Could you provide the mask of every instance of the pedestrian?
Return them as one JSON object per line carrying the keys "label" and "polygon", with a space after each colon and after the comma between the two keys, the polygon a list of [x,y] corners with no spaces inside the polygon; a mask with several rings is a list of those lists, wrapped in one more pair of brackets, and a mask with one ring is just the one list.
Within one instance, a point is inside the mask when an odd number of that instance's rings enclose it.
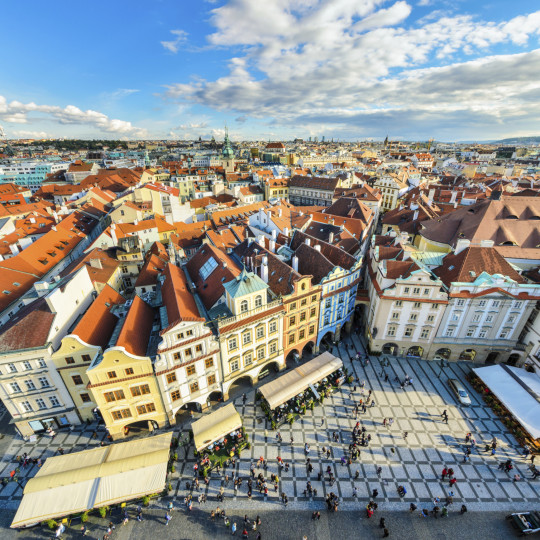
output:
{"label": "pedestrian", "polygon": [[409,432],[404,432],[404,435],[403,436],[406,441],[408,434],[408,433]]}
{"label": "pedestrian", "polygon": [[170,513],[168,512],[166,512],[166,514],[165,518],[166,522],[165,524],[167,527],[172,517]]}
{"label": "pedestrian", "polygon": [[372,498],[375,499],[378,495],[378,491],[377,489],[373,489],[372,494]]}
{"label": "pedestrian", "polygon": [[87,526],[83,524],[81,528],[81,532],[82,536],[86,536],[87,534],[87,530],[88,532]]}
{"label": "pedestrian", "polygon": [[245,404],[247,400],[247,395],[244,393],[242,397],[243,404],[245,405]]}
{"label": "pedestrian", "polygon": [[387,528],[385,528],[383,532],[383,538],[388,537],[389,537],[389,532]]}
{"label": "pedestrian", "polygon": [[379,527],[384,529],[385,527],[385,518],[383,517],[380,518]]}
{"label": "pedestrian", "polygon": [[442,480],[445,480],[445,478],[448,474],[448,470],[444,467],[441,474]]}
{"label": "pedestrian", "polygon": [[383,426],[386,426],[387,424],[387,420],[385,417],[383,420]]}
{"label": "pedestrian", "polygon": [[232,525],[231,530],[231,534],[234,535],[236,534],[237,526],[235,521]]}
{"label": "pedestrian", "polygon": [[462,515],[467,512],[467,508],[465,504],[462,504],[460,512],[461,516]]}

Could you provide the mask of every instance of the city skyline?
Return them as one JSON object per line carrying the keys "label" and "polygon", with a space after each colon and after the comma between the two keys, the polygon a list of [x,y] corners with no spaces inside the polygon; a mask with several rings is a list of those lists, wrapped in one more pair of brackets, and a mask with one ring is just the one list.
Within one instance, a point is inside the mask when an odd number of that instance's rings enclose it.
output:
{"label": "city skyline", "polygon": [[0,38],[4,50],[10,52],[3,60],[0,90],[0,122],[9,138],[71,137],[125,139],[223,138],[226,123],[233,139],[287,139],[314,136],[344,140],[383,139],[387,134],[396,139],[482,140],[534,135],[540,111],[538,73],[540,66],[540,11],[532,12],[530,2],[479,2],[352,0],[319,1],[315,0],[277,1],[263,7],[249,0],[209,1],[194,3],[163,0],[152,4],[95,2],[92,14],[66,2],[58,2],[54,14],[39,4],[3,6],[4,18],[11,21]]}

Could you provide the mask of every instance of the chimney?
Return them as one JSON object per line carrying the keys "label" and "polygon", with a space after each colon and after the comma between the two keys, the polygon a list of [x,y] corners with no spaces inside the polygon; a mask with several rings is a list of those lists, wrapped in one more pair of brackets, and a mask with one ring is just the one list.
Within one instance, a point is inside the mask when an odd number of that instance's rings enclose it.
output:
{"label": "chimney", "polygon": [[101,259],[97,258],[91,258],[89,262],[91,267],[101,269],[103,269],[103,267]]}
{"label": "chimney", "polygon": [[136,227],[139,223],[139,220],[137,219],[136,218],[133,222],[133,223]]}
{"label": "chimney", "polygon": [[417,208],[414,212],[413,217],[413,221],[416,221],[418,218],[419,214],[419,210]]}
{"label": "chimney", "polygon": [[261,279],[266,283],[268,283],[268,257],[264,256],[262,260],[261,273]]}
{"label": "chimney", "polygon": [[271,252],[275,253],[275,240],[271,239],[269,242],[269,248]]}
{"label": "chimney", "polygon": [[282,208],[279,208],[278,211],[278,217],[282,217]]}
{"label": "chimney", "polygon": [[260,246],[264,248],[265,246],[265,239],[264,235],[260,234],[262,235],[258,235],[258,242]]}
{"label": "chimney", "polygon": [[328,242],[331,244],[333,244],[334,240],[334,233],[332,232],[329,233],[329,238]]}
{"label": "chimney", "polygon": [[435,189],[433,188],[431,188],[428,193],[428,199],[432,201],[433,201],[434,196],[435,192]]}
{"label": "chimney", "polygon": [[295,254],[292,259],[292,266],[294,271],[298,272],[298,258]]}
{"label": "chimney", "polygon": [[272,240],[276,241],[277,239],[277,232],[274,228],[274,230],[272,230]]}
{"label": "chimney", "polygon": [[321,246],[318,244],[314,246],[315,250],[319,252],[321,251]]}
{"label": "chimney", "polygon": [[11,251],[14,254],[12,255],[17,255],[19,252],[19,247],[17,243],[14,243],[9,246]]}
{"label": "chimney", "polygon": [[49,283],[45,281],[39,281],[34,283],[34,288],[37,293],[39,297],[41,297],[48,293],[49,289]]}
{"label": "chimney", "polygon": [[493,240],[489,240],[485,239],[487,240],[481,240],[480,244],[482,248],[483,247],[489,247],[487,248],[493,247],[494,243],[494,241]]}
{"label": "chimney", "polygon": [[310,238],[306,238],[305,240],[305,244],[308,246],[312,245],[311,244],[311,240]]}
{"label": "chimney", "polygon": [[450,204],[454,204],[456,201],[458,193],[456,193],[458,192],[453,190],[451,196],[450,200]]}
{"label": "chimney", "polygon": [[283,234],[288,237],[289,235],[289,231],[288,227],[285,227],[284,230]]}
{"label": "chimney", "polygon": [[463,239],[458,240],[454,249],[454,254],[457,255],[462,251],[470,246],[470,240],[461,238]]}

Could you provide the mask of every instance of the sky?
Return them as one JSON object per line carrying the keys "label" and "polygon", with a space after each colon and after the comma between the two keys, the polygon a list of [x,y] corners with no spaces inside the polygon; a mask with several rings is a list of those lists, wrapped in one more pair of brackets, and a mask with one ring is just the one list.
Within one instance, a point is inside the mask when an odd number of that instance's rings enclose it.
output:
{"label": "sky", "polygon": [[9,138],[52,138],[162,139],[222,138],[227,124],[232,140],[286,140],[316,136],[342,140],[391,139],[460,141],[540,135],[540,2],[534,0],[254,0],[95,0],[90,2],[29,0],[3,3],[0,37],[0,123]]}

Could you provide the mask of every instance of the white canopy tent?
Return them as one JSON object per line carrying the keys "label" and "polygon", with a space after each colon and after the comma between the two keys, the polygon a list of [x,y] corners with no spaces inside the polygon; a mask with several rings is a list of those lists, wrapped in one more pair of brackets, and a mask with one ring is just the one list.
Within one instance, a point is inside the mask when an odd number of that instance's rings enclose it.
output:
{"label": "white canopy tent", "polygon": [[535,439],[540,438],[540,377],[521,368],[499,364],[473,369],[476,374],[514,417],[517,422]]}
{"label": "white canopy tent", "polygon": [[303,365],[295,369],[260,387],[260,391],[272,410],[294,397],[305,390],[311,385],[322,380],[343,366],[342,360],[328,352],[327,351]]}
{"label": "white canopy tent", "polygon": [[205,448],[214,442],[219,440],[234,431],[242,427],[242,419],[232,403],[231,403],[211,413],[204,416],[192,424],[192,428],[196,450],[199,451]]}
{"label": "white canopy tent", "polygon": [[165,485],[172,433],[166,433],[161,435],[100,447],[94,449],[48,458],[35,477],[29,480],[24,489],[23,497],[11,526],[13,528],[25,527],[49,519],[53,519],[137,498],[162,491]]}

